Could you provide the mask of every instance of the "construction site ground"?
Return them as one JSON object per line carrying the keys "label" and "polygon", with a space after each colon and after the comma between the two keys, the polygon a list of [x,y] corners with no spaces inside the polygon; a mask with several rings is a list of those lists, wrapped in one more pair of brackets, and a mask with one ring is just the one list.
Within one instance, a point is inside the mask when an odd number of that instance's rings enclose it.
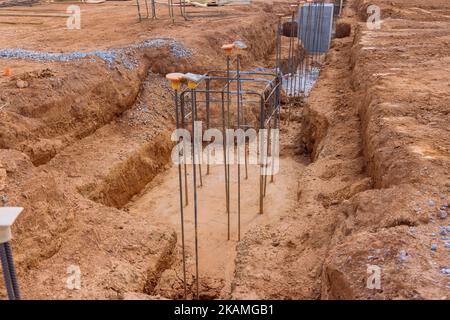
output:
{"label": "construction site ground", "polygon": [[[182,299],[183,291],[177,167],[170,160],[173,143],[169,138],[175,125],[172,91],[164,77],[168,72],[203,72],[224,69],[225,57],[220,46],[241,38],[249,47],[243,57],[243,69],[273,66],[277,13],[289,13],[289,2],[253,1],[251,5],[230,6],[208,9],[222,11],[221,17],[184,19],[177,14],[174,24],[161,5],[157,20],[138,21],[135,1],[109,1],[99,4],[81,4],[81,30],[67,30],[65,17],[0,17],[0,71],[10,67],[12,76],[0,76],[0,194],[3,204],[26,208],[13,229],[13,248],[23,299]],[[264,215],[258,214],[257,167],[249,167],[249,179],[243,182],[242,235],[238,243],[235,229],[227,242],[222,169],[212,166],[210,175],[204,175],[199,198],[200,298],[209,299],[449,299],[450,237],[448,206],[450,199],[450,3],[445,0],[348,0],[340,21],[352,25],[351,36],[334,40],[322,66],[320,77],[307,100],[282,105],[280,171],[267,187]],[[373,3],[381,8],[382,28],[370,31],[367,25],[367,7]],[[67,3],[49,3],[20,8],[21,12],[65,12]],[[188,294],[193,298],[194,282],[193,242],[187,240]],[[368,265],[381,268],[381,289],[367,287]],[[81,268],[81,290],[70,290],[66,283],[72,266]],[[186,209],[188,239],[193,239],[193,206]],[[236,225],[236,209],[232,208],[232,224]],[[12,12],[12,7],[4,7],[0,12]]]}

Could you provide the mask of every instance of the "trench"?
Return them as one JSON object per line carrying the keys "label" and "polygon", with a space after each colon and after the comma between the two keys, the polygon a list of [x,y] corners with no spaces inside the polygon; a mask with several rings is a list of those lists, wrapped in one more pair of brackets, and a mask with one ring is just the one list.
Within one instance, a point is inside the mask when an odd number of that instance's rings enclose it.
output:
{"label": "trench", "polygon": [[[177,299],[183,298],[182,268],[180,243],[181,233],[177,167],[170,163],[170,152],[173,144],[169,138],[173,122],[170,90],[161,74],[153,74],[147,79],[142,74],[135,80],[131,96],[120,106],[120,112],[114,114],[91,130],[83,131],[78,140],[46,156],[34,158],[35,165],[57,168],[67,173],[82,196],[105,207],[120,209],[114,212],[125,218],[144,219],[162,230],[174,230],[177,237],[171,237],[168,245],[162,250],[157,262],[142,272],[145,276],[145,283],[139,287],[145,295]],[[256,239],[255,248],[262,244],[268,249],[284,247],[284,239],[276,230],[280,222],[286,221],[307,203],[317,198],[327,206],[333,206],[334,197],[321,197],[316,189],[312,195],[307,195],[299,177],[315,169],[313,165],[322,148],[321,144],[327,134],[327,124],[315,115],[304,112],[305,101],[290,102],[284,106],[282,114],[280,157],[280,170],[273,183],[268,183],[264,214],[259,214],[258,182],[259,178],[259,166],[249,166],[249,179],[242,182],[241,226],[242,230],[242,241],[237,242],[236,166],[231,166],[231,240],[227,240],[227,217],[225,201],[223,166],[212,166],[209,175],[203,175],[203,186],[198,188],[199,196],[199,251],[200,291],[202,299],[234,298],[240,271],[244,267],[242,250],[257,229],[266,228],[270,239],[269,245]],[[189,195],[189,205],[185,207],[185,225],[189,298],[193,298],[194,288],[194,229],[193,198],[192,186]],[[146,103],[151,111],[142,113],[149,116],[148,123],[139,122],[134,129],[122,132],[121,121],[130,122],[136,112],[141,112],[141,103]],[[297,248],[301,259],[306,259],[300,254],[316,245],[305,241],[306,248]],[[284,295],[272,296],[268,294],[264,297],[275,297],[292,298],[297,296],[288,289]],[[305,215],[307,228],[312,228],[317,221]],[[273,47],[266,43],[264,56],[270,56]],[[313,282],[319,282],[322,273],[318,272],[313,276]],[[92,172],[83,168],[83,160],[93,168]],[[314,127],[309,133],[304,122],[309,122]],[[321,294],[308,294],[305,298],[317,298]],[[112,154],[96,162],[98,155]],[[145,128],[150,124],[161,123],[153,129]],[[333,286],[333,277],[328,287],[323,288],[324,292]],[[164,53],[158,52],[155,59],[160,59]],[[82,164],[70,167],[77,159]],[[192,168],[189,168],[188,177],[192,179]],[[298,87],[306,82],[300,77]],[[349,192],[341,197],[348,198],[353,194]],[[73,155],[77,156],[69,161],[63,160]],[[152,54],[147,52],[145,63]],[[270,65],[270,57],[263,62]],[[199,70],[206,66],[196,65]],[[276,256],[271,262],[277,264]],[[249,287],[258,288],[250,282]],[[127,141],[127,135],[134,137]],[[136,138],[138,132],[142,138]],[[314,94],[315,88],[309,93]],[[107,162],[107,167],[101,168]],[[79,150],[83,150],[81,157]]]}
{"label": "trench", "polygon": [[[223,166],[216,165],[210,167],[210,175],[203,175],[203,185],[198,188],[198,212],[199,265],[201,293],[200,297],[205,299],[226,298],[230,296],[234,272],[234,262],[236,257],[237,233],[237,165],[231,166],[231,196],[230,200],[232,207],[230,211],[231,219],[231,240],[227,241],[227,219]],[[303,157],[293,157],[287,152],[283,152],[280,156],[280,171],[275,177],[275,181],[267,186],[267,195],[264,202],[265,210],[264,214],[259,214],[259,198],[258,194],[259,182],[259,166],[250,165],[248,171],[248,180],[243,180],[241,186],[241,233],[243,237],[247,231],[258,225],[271,223],[291,210],[295,207],[297,200],[296,188],[292,188],[296,183],[296,178],[308,160]],[[178,172],[176,166],[172,166],[169,170],[160,174],[138,195],[124,207],[126,211],[134,215],[140,215],[145,214],[156,225],[168,225],[176,231],[181,240],[180,214],[178,188]],[[188,264],[187,268],[191,278],[194,273],[194,232],[193,193],[190,189],[189,196],[189,205],[184,208],[186,247]],[[171,298],[182,298],[181,292],[170,292],[166,287],[181,288],[180,284],[167,284],[180,281],[176,278],[170,278],[170,270],[164,278],[164,282],[147,294],[167,296]],[[192,167],[188,172],[188,178],[192,178]],[[179,264],[171,267],[177,269],[181,268]]]}
{"label": "trench", "polygon": [[[171,164],[170,151],[173,144],[167,138],[160,141],[145,143],[123,161],[112,167],[102,179],[86,184],[79,188],[80,193],[93,201],[120,209],[132,216],[147,219],[156,227],[175,230],[177,237],[177,247],[172,246],[162,253],[156,267],[149,268],[146,282],[142,291],[145,295],[176,299],[183,299],[182,263],[180,242],[181,234],[178,176],[177,166]],[[234,285],[239,242],[237,232],[237,165],[231,165],[231,239],[227,241],[227,218],[223,166],[211,166],[209,175],[203,172],[203,185],[197,188],[199,217],[198,223],[200,299],[231,299]],[[268,184],[264,205],[264,214],[259,214],[259,165],[250,165],[248,169],[248,179],[242,180],[241,191],[241,234],[243,238],[256,227],[274,225],[297,210],[300,198],[298,180],[311,161],[311,155],[304,145],[304,139],[313,139],[302,133],[302,126],[304,101],[291,99],[285,103],[281,116],[282,126],[280,141],[280,170],[275,176],[274,182]],[[189,193],[189,204],[184,208],[186,245],[188,298],[194,298],[195,286],[195,258],[193,194],[191,185]],[[313,83],[317,80],[318,70],[313,70],[313,75],[307,75],[308,79],[296,75],[294,87],[308,86],[307,92],[314,91]],[[158,103],[170,104],[168,99],[162,101],[152,94],[153,88],[144,85],[130,110],[135,109],[142,96],[150,94],[151,99],[159,99]],[[292,86],[292,79],[286,78],[282,84]],[[188,167],[188,179],[192,179],[192,167]],[[165,81],[158,75],[154,75],[159,81]]]}
{"label": "trench", "polygon": [[[224,299],[231,298],[235,279],[237,257],[239,244],[237,230],[237,165],[231,165],[231,239],[227,240],[227,218],[223,166],[211,165],[210,174],[205,174],[206,170],[203,166],[202,186],[197,186],[199,218],[198,222],[200,299]],[[292,101],[292,98],[284,107],[281,115],[282,125],[280,140],[280,170],[275,176],[274,182],[267,184],[267,195],[264,200],[264,214],[259,214],[259,165],[248,165],[248,179],[243,179],[241,186],[241,235],[242,239],[255,228],[274,225],[296,210],[299,204],[299,192],[298,179],[310,162],[310,156],[302,145],[302,112],[304,104],[303,100]],[[120,203],[120,207],[130,215],[143,217],[150,220],[154,226],[175,230],[178,239],[177,248],[174,252],[167,253],[157,272],[152,272],[143,290],[146,295],[177,299],[183,299],[183,291],[181,246],[180,201],[178,192],[179,186],[177,166],[173,165],[166,159],[170,168],[159,172],[155,171],[149,183],[131,198]],[[188,192],[188,205],[184,207],[187,266],[187,276],[188,298],[195,298],[195,240],[193,194],[191,185]],[[137,190],[142,186],[143,180],[133,180],[141,175],[128,171],[129,167],[122,167],[118,172],[120,177],[126,175],[129,180],[126,184],[134,184]],[[187,179],[192,180],[192,166],[188,166]],[[111,196],[127,190],[121,190],[112,189]],[[117,202],[100,200],[103,204],[110,205]],[[116,183],[118,189],[125,184]],[[100,199],[90,197],[98,202]],[[306,80],[298,78],[300,82]]]}
{"label": "trench", "polygon": [[[147,279],[142,291],[146,295],[177,299],[183,298],[182,268],[180,243],[181,235],[177,166],[171,164],[170,153],[173,143],[169,141],[170,132],[164,131],[158,135],[161,139],[152,139],[139,145],[116,164],[110,167],[102,177],[78,187],[78,191],[87,198],[103,205],[118,208],[130,215],[148,220],[153,226],[176,231],[177,247],[171,246],[163,253],[156,267],[152,266],[147,271]],[[198,231],[199,247],[200,299],[230,298],[234,279],[238,243],[237,238],[237,165],[231,166],[231,239],[227,241],[227,219],[223,166],[212,166],[208,175],[203,171],[203,186],[197,188],[199,195],[198,205],[199,211]],[[271,225],[296,209],[298,202],[298,177],[310,161],[300,144],[301,139],[300,135],[302,102],[289,103],[290,108],[284,108],[281,115],[282,123],[280,153],[280,171],[275,176],[274,182],[268,184],[264,205],[264,214],[259,214],[259,165],[248,165],[248,179],[242,179],[241,192],[242,197],[241,210],[241,235],[243,239],[247,232],[260,225]],[[189,296],[193,298],[195,269],[194,258],[194,232],[193,193],[190,186],[189,195],[189,205],[185,207],[185,231]],[[141,103],[152,104],[156,99],[158,105],[170,104],[169,99],[161,99],[160,89],[154,90],[155,82],[166,82],[160,75],[149,74],[149,78],[145,80],[133,106],[121,116],[127,118],[127,112],[133,113]],[[172,108],[166,109],[164,115],[171,120],[164,126],[165,130],[173,125]],[[192,180],[192,168],[188,167],[188,179]],[[153,121],[162,118],[157,112]],[[107,135],[99,130],[99,138]],[[95,134],[91,140],[98,140]],[[80,145],[74,149],[83,149]],[[168,88],[164,88],[164,92],[168,92]]]}
{"label": "trench", "polygon": [[[308,87],[308,100],[302,101],[282,96],[280,171],[267,187],[264,215],[258,212],[258,167],[249,166],[249,180],[242,180],[241,241],[237,241],[236,166],[231,166],[231,239],[227,241],[227,218],[222,166],[212,166],[210,174],[203,173],[203,185],[197,188],[199,196],[199,275],[201,299],[349,299],[448,298],[448,281],[439,269],[448,267],[448,252],[442,239],[428,235],[442,232],[448,221],[435,214],[445,202],[448,208],[448,143],[444,140],[448,112],[447,79],[441,40],[445,41],[447,22],[440,20],[438,27],[430,18],[446,19],[432,4],[424,5],[429,18],[415,26],[423,9],[404,10],[407,5],[379,0],[386,18],[382,32],[366,31],[368,0],[347,1],[337,38],[321,64],[320,76],[311,92],[309,81],[294,74],[283,79],[285,89]],[[162,298],[184,299],[177,167],[172,165],[170,133],[174,127],[173,96],[164,74],[175,71],[201,73],[225,66],[221,44],[241,38],[247,41],[251,48],[243,59],[245,70],[274,68],[273,57],[276,14],[289,12],[289,3],[263,4],[256,18],[236,19],[231,23],[213,22],[208,29],[200,22],[184,22],[164,29],[159,20],[155,29],[134,28],[142,38],[150,33],[177,37],[195,54],[191,59],[171,55],[168,48],[140,48],[132,58],[138,68],[130,70],[120,63],[111,68],[102,63],[86,60],[57,64],[54,71],[43,69],[41,63],[22,63],[35,71],[17,75],[30,83],[30,87],[18,90],[14,81],[3,82],[1,95],[0,184],[12,204],[26,207],[24,215],[17,225],[13,244],[25,298],[89,299]],[[189,204],[185,208],[188,298],[195,298],[195,271],[193,193],[190,185]],[[83,291],[67,292],[62,281],[69,263],[80,265],[83,272]],[[365,285],[368,263],[380,263],[383,268],[383,290],[368,291]],[[314,69],[306,78],[316,80],[317,73]],[[439,246],[437,253],[429,249],[430,242]],[[192,170],[189,166],[188,179],[192,182]],[[419,37],[426,47],[416,45]],[[290,69],[284,60],[282,67]]]}

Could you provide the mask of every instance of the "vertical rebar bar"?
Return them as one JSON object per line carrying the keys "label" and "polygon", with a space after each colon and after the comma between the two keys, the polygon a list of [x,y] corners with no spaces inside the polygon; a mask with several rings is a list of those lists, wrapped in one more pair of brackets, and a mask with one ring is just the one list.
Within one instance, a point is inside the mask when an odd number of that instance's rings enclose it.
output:
{"label": "vertical rebar bar", "polygon": [[173,4],[173,0],[168,0],[169,12],[169,16],[171,17],[173,24],[175,19],[174,17]]}
{"label": "vertical rebar bar", "polygon": [[[180,207],[181,229],[182,252],[183,268],[184,295],[184,298],[187,299],[187,294],[186,271],[186,265],[185,242],[184,219],[183,196],[182,169],[180,155],[180,150],[178,144],[178,167],[179,189]],[[178,131],[180,128],[179,113],[178,92],[176,89],[174,93],[175,95],[175,103],[176,121],[176,125]],[[183,148],[183,153],[187,152],[185,148]],[[183,141],[184,143],[184,138]]]}
{"label": "vertical rebar bar", "polygon": [[0,257],[5,285],[7,291],[8,299],[11,300],[16,300],[14,289],[12,283],[11,275],[7,256],[5,250],[4,245],[0,243]]}
{"label": "vertical rebar bar", "polygon": [[[205,80],[206,91],[205,95],[206,103],[206,129],[208,130],[210,127],[210,84],[210,80],[208,79]],[[210,156],[208,151],[207,156],[207,162],[206,175],[209,175],[210,173]]]}
{"label": "vertical rebar bar", "polygon": [[[294,66],[293,71],[294,73],[293,78],[294,76],[291,95],[295,98],[296,96],[296,90],[298,78],[298,56],[299,52],[298,39],[298,19],[297,15],[298,11],[298,5],[294,6],[294,5],[291,7],[297,8],[293,10],[294,18],[293,25],[297,27],[294,33],[297,36],[293,40],[295,50],[294,51]],[[294,40],[296,39],[297,41]]]}
{"label": "vertical rebar bar", "polygon": [[152,12],[152,19],[156,19],[157,18],[156,13],[156,4],[155,0],[151,0]]}
{"label": "vertical rebar bar", "polygon": [[299,29],[298,34],[299,32],[298,40],[300,41],[301,39],[301,45],[302,49],[301,54],[299,71],[300,73],[299,78],[300,76],[299,89],[299,95],[301,91],[302,93],[303,84],[305,81],[305,74],[304,70],[305,62],[305,51],[306,53],[304,38],[305,40],[304,27],[304,23],[305,25],[304,18],[305,20],[304,13],[304,8],[303,10],[304,3],[302,2],[299,7],[300,16],[299,19]]}
{"label": "vertical rebar bar", "polygon": [[[193,89],[191,90],[192,110],[192,117],[194,117],[194,121],[197,121],[198,117],[196,103],[196,93],[195,89]],[[204,186],[203,185],[202,180],[202,171],[201,164],[202,162],[201,155],[200,151],[197,156],[199,171],[199,177],[200,187]],[[194,161],[194,165],[195,167],[195,163]]]}
{"label": "vertical rebar bar", "polygon": [[264,197],[266,196],[267,182],[268,171],[267,173],[268,165],[268,160],[270,147],[271,141],[271,129],[272,117],[270,117],[267,126],[268,130],[267,139],[267,143],[266,148],[267,146],[265,157],[264,177],[264,191],[263,193]]}
{"label": "vertical rebar bar", "polygon": [[227,218],[227,239],[230,240],[230,213],[228,203],[228,194],[227,165],[227,143],[225,134],[226,130],[225,119],[225,95],[223,91],[221,93],[221,100],[222,100],[221,104],[222,116],[223,141],[223,151],[224,161],[225,193],[226,198]]}
{"label": "vertical rebar bar", "polygon": [[276,69],[277,74],[280,73],[281,73],[281,46],[282,26],[282,20],[281,15],[278,20],[277,30],[276,49]]}
{"label": "vertical rebar bar", "polygon": [[[226,185],[226,199],[227,203],[226,204],[228,222],[228,240],[230,240],[230,224],[231,220],[230,213],[230,167],[229,154],[227,150],[226,155],[226,164],[225,162],[226,170],[226,179],[225,177]],[[230,74],[230,57],[231,56],[227,55],[227,72],[226,70],[227,78],[227,125],[224,133],[225,139],[225,144],[227,149],[228,149],[229,146],[227,132],[226,130],[230,127],[230,87],[231,83]]]}
{"label": "vertical rebar bar", "polygon": [[293,73],[293,66],[294,64],[293,59],[295,48],[294,49],[293,33],[294,25],[293,27],[294,21],[294,12],[292,12],[291,17],[289,40],[289,44],[288,63],[288,74],[289,74],[287,86],[288,86],[288,95],[292,95],[292,91]]}
{"label": "vertical rebar bar", "polygon": [[260,162],[260,193],[259,198],[260,214],[263,214],[264,210],[263,199],[263,192],[264,192],[263,188],[264,180],[263,182],[264,177],[263,173],[264,167],[264,163],[263,159],[264,155],[264,141],[265,139],[263,131],[264,127],[265,118],[264,111],[265,102],[263,98],[264,97],[261,97],[260,108],[260,132],[262,132],[262,134],[260,134],[259,144]]}
{"label": "vertical rebar bar", "polygon": [[146,19],[150,18],[149,17],[149,13],[148,0],[143,0],[145,1],[146,13]]}
{"label": "vertical rebar bar", "polygon": [[142,20],[142,18],[140,9],[140,5],[139,0],[136,0],[138,13],[139,18],[139,22],[143,21]]}
{"label": "vertical rebar bar", "polygon": [[310,55],[311,41],[311,15],[312,17],[311,8],[311,3],[307,3],[305,6],[307,12],[306,16],[307,14],[305,25],[305,47],[304,45],[305,53],[305,73],[303,87],[303,91],[306,95],[307,84],[309,80]]}
{"label": "vertical rebar bar", "polygon": [[20,300],[20,291],[18,282],[14,263],[13,258],[11,246],[9,242],[7,242],[3,244],[9,268],[9,271],[12,285],[15,297],[16,300]]}
{"label": "vertical rebar bar", "polygon": [[[188,188],[187,166],[187,162],[186,153],[187,147],[185,139],[183,137],[183,148],[184,168],[184,174],[185,194],[185,203],[187,207],[189,205]],[[184,106],[184,95],[181,95],[180,103],[181,107],[181,124],[183,129],[186,129],[185,109]]]}
{"label": "vertical rebar bar", "polygon": [[195,254],[196,276],[196,298],[199,299],[199,268],[198,245],[198,205],[197,190],[196,186],[197,186],[195,158],[196,152],[195,116],[196,112],[196,106],[194,102],[192,105],[192,143],[193,141],[192,148],[193,153],[192,156],[193,166],[192,164],[193,172],[193,181],[194,203],[194,218],[195,240]]}
{"label": "vertical rebar bar", "polygon": [[179,7],[180,5],[180,12],[182,16],[185,20],[188,20],[186,13],[186,0],[180,0]]}
{"label": "vertical rebar bar", "polygon": [[[236,70],[237,92],[237,127],[239,131],[241,127],[241,120],[240,122],[241,114],[241,96],[240,98],[241,93],[240,88],[241,90],[240,81],[240,56],[238,53],[236,61]],[[241,193],[240,176],[241,172],[240,171],[241,167],[240,162],[240,147],[239,145],[240,141],[238,141],[237,157],[238,185],[238,241],[240,241],[241,227]],[[245,135],[244,138],[245,139]]]}

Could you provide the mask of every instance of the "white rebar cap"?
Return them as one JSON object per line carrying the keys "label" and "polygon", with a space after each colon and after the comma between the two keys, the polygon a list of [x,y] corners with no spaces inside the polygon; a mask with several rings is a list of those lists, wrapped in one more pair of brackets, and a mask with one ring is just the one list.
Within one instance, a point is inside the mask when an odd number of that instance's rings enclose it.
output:
{"label": "white rebar cap", "polygon": [[234,45],[234,46],[240,50],[244,50],[248,48],[247,44],[243,41],[241,40],[237,40],[233,43]]}
{"label": "white rebar cap", "polygon": [[187,73],[184,75],[184,79],[185,79],[192,82],[198,83],[204,79],[205,78],[204,75],[191,73]]}
{"label": "white rebar cap", "polygon": [[17,218],[21,213],[24,209],[20,207],[0,207],[0,243],[4,243],[10,241],[12,236],[11,235],[11,227]]}

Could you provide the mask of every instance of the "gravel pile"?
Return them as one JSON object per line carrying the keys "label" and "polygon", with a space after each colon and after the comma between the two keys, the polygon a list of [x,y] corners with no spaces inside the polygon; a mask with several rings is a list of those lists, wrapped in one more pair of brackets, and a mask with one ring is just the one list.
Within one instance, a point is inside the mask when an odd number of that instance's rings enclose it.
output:
{"label": "gravel pile", "polygon": [[103,50],[98,50],[86,52],[54,53],[36,51],[21,49],[0,49],[0,58],[7,59],[21,59],[37,61],[65,62],[87,58],[93,59],[98,58],[104,61],[110,66],[117,62],[123,65],[128,69],[134,69],[138,64],[137,60],[134,57],[136,50],[146,48],[156,48],[169,47],[171,54],[178,58],[186,58],[192,56],[193,52],[185,47],[180,43],[173,39],[169,38],[165,38],[161,39],[150,39],[126,48]]}
{"label": "gravel pile", "polygon": [[0,8],[6,7],[25,6],[33,6],[31,5],[39,2],[39,0],[38,0],[0,0]]}

